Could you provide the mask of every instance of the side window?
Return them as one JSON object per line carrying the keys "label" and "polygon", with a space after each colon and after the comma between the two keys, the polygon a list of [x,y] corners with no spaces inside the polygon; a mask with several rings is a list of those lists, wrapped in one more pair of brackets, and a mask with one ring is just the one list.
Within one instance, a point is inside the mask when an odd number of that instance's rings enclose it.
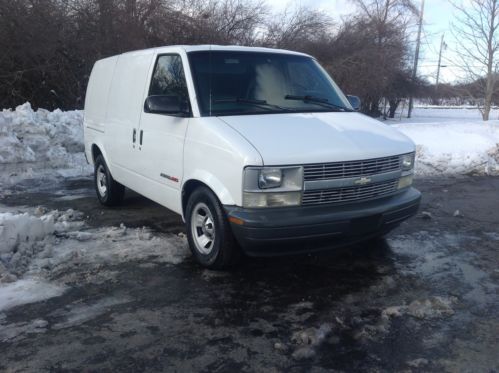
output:
{"label": "side window", "polygon": [[149,91],[149,96],[154,95],[160,95],[172,97],[178,97],[180,101],[187,100],[188,94],[184,72],[181,57],[177,55],[164,55],[158,57],[154,70]]}

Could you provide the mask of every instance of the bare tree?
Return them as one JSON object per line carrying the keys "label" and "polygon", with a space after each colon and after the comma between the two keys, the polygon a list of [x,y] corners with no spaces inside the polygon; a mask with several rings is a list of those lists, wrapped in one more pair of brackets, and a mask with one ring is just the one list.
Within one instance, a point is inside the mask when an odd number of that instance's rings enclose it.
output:
{"label": "bare tree", "polygon": [[333,70],[346,69],[347,73],[340,74],[347,78],[356,73],[350,69],[354,66],[357,71],[356,76],[357,85],[354,89],[363,99],[363,111],[376,115],[381,114],[379,106],[382,97],[389,98],[392,107],[391,112],[395,111],[400,101],[399,97],[394,96],[395,92],[400,93],[401,89],[393,90],[397,87],[406,80],[399,78],[406,75],[409,52],[407,36],[407,28],[417,12],[412,0],[353,0],[359,11],[350,22],[346,22],[340,30],[337,40],[343,45],[343,50],[351,51],[345,60],[337,65]]}
{"label": "bare tree", "polygon": [[418,10],[413,1],[411,0],[354,0],[354,2],[363,13],[378,25],[378,32],[382,32],[384,25],[392,23],[398,23],[396,24],[407,26],[412,19],[413,15],[418,14]]}
{"label": "bare tree", "polygon": [[453,3],[458,15],[457,20],[453,25],[453,31],[457,45],[457,54],[461,61],[461,66],[464,71],[469,82],[476,82],[480,88],[479,98],[470,91],[470,95],[475,98],[484,121],[489,119],[493,96],[498,90],[498,67],[499,35],[498,31],[499,23],[499,0],[468,0],[464,3]]}
{"label": "bare tree", "polygon": [[296,6],[279,13],[270,11],[271,0],[0,0],[0,107],[11,107],[30,101],[34,107],[57,108],[79,108],[83,106],[89,74],[95,61],[102,58],[131,50],[174,44],[220,44],[261,45],[302,51],[316,57],[346,91],[363,97],[364,111],[376,113],[380,97],[398,97],[403,91],[395,79],[400,73],[408,54],[404,25],[409,0],[357,0],[361,11],[333,24],[331,18],[316,9]]}
{"label": "bare tree", "polygon": [[268,19],[263,39],[260,43],[266,46],[282,48],[297,49],[313,41],[321,40],[330,30],[332,23],[330,17],[317,10],[299,6],[294,8],[288,6],[278,18],[274,14]]}

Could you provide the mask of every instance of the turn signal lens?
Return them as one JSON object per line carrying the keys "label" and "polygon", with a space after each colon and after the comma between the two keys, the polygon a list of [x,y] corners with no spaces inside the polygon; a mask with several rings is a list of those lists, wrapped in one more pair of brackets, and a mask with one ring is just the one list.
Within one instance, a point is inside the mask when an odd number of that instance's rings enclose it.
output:
{"label": "turn signal lens", "polygon": [[407,176],[401,177],[399,180],[398,189],[401,189],[406,188],[412,185],[413,181],[413,175],[409,175]]}
{"label": "turn signal lens", "polygon": [[301,192],[286,192],[278,193],[280,192],[273,193],[243,192],[243,206],[249,208],[279,207],[290,206],[295,206],[300,205],[301,201]]}

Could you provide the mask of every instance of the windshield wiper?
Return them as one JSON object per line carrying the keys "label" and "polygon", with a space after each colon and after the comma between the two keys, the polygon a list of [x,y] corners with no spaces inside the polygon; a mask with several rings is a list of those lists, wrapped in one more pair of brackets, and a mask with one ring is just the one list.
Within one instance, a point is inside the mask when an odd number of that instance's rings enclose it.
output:
{"label": "windshield wiper", "polygon": [[268,103],[266,100],[250,99],[243,98],[237,97],[239,98],[231,98],[217,99],[212,101],[215,103],[238,103],[249,104],[257,106],[268,109],[269,108],[273,108],[286,111],[297,111],[292,108],[283,107],[278,105]]}
{"label": "windshield wiper", "polygon": [[301,96],[293,95],[286,95],[284,98],[287,100],[300,100],[306,103],[310,102],[311,103],[319,105],[325,107],[338,109],[347,112],[352,112],[355,110],[352,110],[343,106],[334,104],[329,102],[328,103],[328,99],[314,96],[306,95]]}

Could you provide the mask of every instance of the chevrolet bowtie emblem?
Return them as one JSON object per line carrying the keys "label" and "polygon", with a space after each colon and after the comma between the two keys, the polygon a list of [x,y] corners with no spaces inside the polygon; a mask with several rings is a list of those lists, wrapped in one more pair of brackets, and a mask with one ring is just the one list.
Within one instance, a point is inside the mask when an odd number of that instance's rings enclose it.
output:
{"label": "chevrolet bowtie emblem", "polygon": [[367,184],[371,182],[371,178],[366,177],[362,177],[360,178],[354,182],[355,184],[359,185],[363,185]]}

